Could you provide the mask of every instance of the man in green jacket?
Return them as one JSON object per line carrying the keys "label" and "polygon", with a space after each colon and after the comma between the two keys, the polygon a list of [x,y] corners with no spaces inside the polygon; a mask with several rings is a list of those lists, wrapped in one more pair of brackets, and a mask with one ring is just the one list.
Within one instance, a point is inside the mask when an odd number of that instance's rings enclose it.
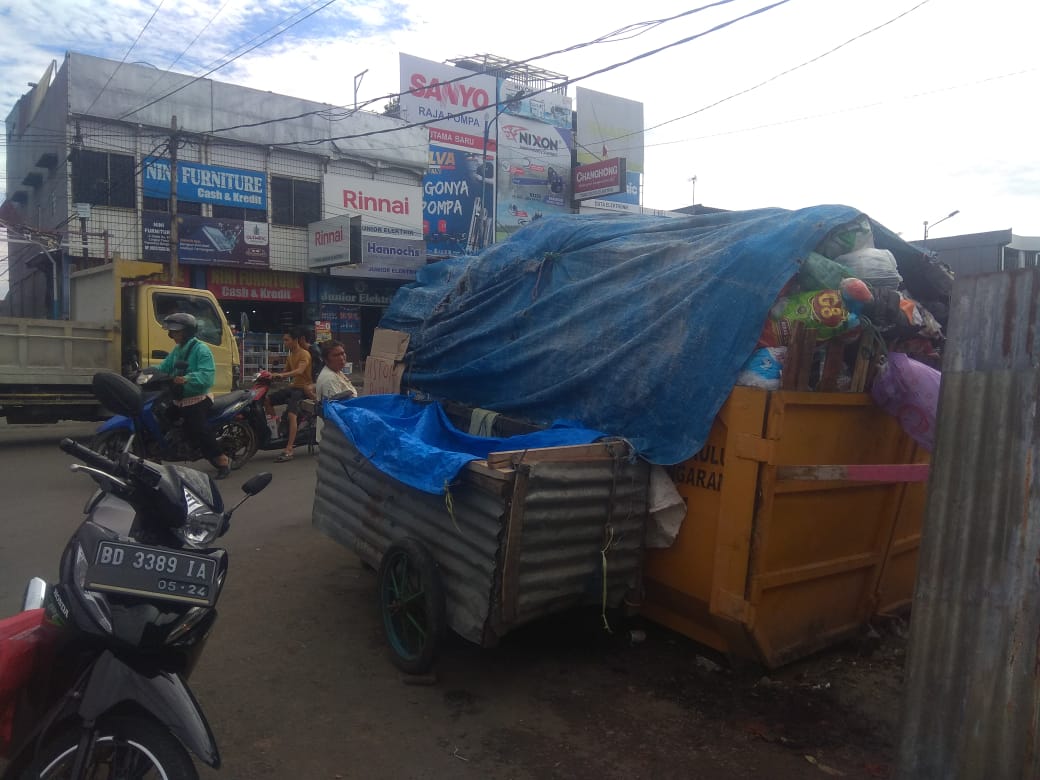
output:
{"label": "man in green jacket", "polygon": [[[230,462],[228,456],[221,451],[214,433],[207,424],[208,414],[214,403],[210,391],[215,381],[215,366],[212,352],[206,344],[195,337],[197,326],[195,316],[178,312],[164,317],[163,324],[176,346],[157,368],[164,374],[176,374],[174,381],[175,397],[173,402],[178,410],[186,436],[217,469],[216,479],[224,479],[230,472]],[[178,362],[188,364],[186,369],[177,369]]]}

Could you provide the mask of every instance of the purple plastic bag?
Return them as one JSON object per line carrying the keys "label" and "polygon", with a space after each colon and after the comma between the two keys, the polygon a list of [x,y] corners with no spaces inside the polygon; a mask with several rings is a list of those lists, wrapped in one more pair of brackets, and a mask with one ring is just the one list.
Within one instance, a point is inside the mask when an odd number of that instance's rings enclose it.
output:
{"label": "purple plastic bag", "polygon": [[904,431],[929,452],[933,451],[941,375],[939,371],[915,360],[903,353],[888,353],[886,364],[875,379],[871,392],[874,402],[885,411],[898,419]]}

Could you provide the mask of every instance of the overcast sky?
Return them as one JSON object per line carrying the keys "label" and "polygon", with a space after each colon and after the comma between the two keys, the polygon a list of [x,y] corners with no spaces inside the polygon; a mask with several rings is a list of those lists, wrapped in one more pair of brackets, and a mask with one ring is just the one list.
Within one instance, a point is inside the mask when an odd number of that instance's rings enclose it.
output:
{"label": "overcast sky", "polygon": [[[377,112],[399,87],[399,51],[438,61],[485,53],[522,61],[629,29],[607,41],[535,60],[532,65],[576,78],[667,46],[665,50],[576,83],[643,102],[647,129],[644,205],[665,210],[698,203],[729,209],[842,203],[859,209],[910,240],[922,237],[924,220],[934,223],[956,209],[961,213],[929,231],[934,237],[1009,228],[1019,235],[1040,236],[1040,67],[1036,37],[1040,24],[1038,0],[735,0],[716,2],[591,3],[544,0],[504,3],[469,0],[270,0],[260,3],[237,0],[0,0],[0,108],[5,118],[22,92],[68,49],[198,76],[310,13],[315,13],[260,47],[221,67],[210,78],[338,105],[353,105],[355,75],[366,69],[357,98]],[[638,24],[664,19],[706,6],[703,10],[652,26]]]}

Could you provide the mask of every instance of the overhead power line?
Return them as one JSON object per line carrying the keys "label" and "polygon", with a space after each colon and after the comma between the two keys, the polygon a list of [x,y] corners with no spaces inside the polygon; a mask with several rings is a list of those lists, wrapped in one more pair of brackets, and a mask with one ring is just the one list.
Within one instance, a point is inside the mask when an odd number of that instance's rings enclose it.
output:
{"label": "overhead power line", "polygon": [[199,75],[178,87],[122,115],[119,119],[124,119],[169,97],[230,64],[236,60],[285,33],[289,30],[333,4],[337,0],[327,0],[318,7],[270,36]]}
{"label": "overhead power line", "polygon": [[[666,23],[720,6],[729,4],[737,0],[717,0],[712,3],[682,12],[666,18],[636,22],[591,40],[512,62],[513,66],[518,66],[599,44],[628,40]],[[341,112],[342,116],[331,116],[322,117],[335,121],[348,118],[371,104],[398,99],[415,91],[413,90],[388,94],[368,100],[357,107],[349,106],[325,107],[291,115],[215,129],[209,132],[216,133],[261,126],[304,118],[309,116],[335,112]],[[443,86],[461,82],[480,74],[474,72],[468,72],[463,75],[439,82]],[[642,28],[639,32],[623,37],[618,37],[638,28]]]}
{"label": "overhead power line", "polygon": [[[694,111],[665,121],[644,129],[640,132],[647,132],[661,127],[696,115],[743,95],[747,94],[796,71],[818,61],[871,34],[897,21],[927,4],[931,0],[922,0],[918,4],[890,19],[874,27],[859,34],[839,45],[797,65],[774,75],[752,86],[729,95]],[[623,139],[630,134],[611,139],[603,139],[606,141]]]}
{"label": "overhead power line", "polygon": [[102,88],[88,107],[84,113],[88,113],[107,88],[116,74],[125,62],[127,58],[151,23],[166,0],[161,0],[132,43],[117,66],[109,76]]}
{"label": "overhead power line", "polygon": [[168,75],[174,67],[209,28],[215,20],[223,11],[231,0],[225,0],[222,4],[195,36],[170,64],[165,71],[156,76],[146,92],[146,98],[165,74]]}
{"label": "overhead power line", "polygon": [[[525,97],[531,97],[611,71],[714,33],[745,20],[772,10],[787,3],[792,0],[777,0],[777,1],[716,25],[706,30],[634,56],[626,60],[615,63],[577,77],[565,79],[560,83],[525,93]],[[349,140],[385,134],[415,127],[425,127],[448,118],[470,115],[486,111],[490,108],[508,104],[512,99],[505,99],[491,105],[453,113],[445,117],[438,117],[397,127],[387,128],[346,135],[296,141],[289,144],[272,144],[272,146],[290,146],[310,145],[340,140]]]}

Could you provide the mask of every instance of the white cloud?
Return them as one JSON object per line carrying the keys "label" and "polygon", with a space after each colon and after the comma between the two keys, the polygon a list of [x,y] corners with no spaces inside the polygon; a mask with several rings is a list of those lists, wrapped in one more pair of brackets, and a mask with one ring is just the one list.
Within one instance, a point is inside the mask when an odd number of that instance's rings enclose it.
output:
{"label": "white cloud", "polygon": [[[1040,26],[1040,4],[1009,0],[931,0],[899,19],[806,66],[712,108],[647,133],[645,203],[668,209],[689,204],[692,176],[697,175],[697,201],[725,208],[790,207],[839,202],[863,209],[894,230],[916,238],[924,219],[933,221],[957,208],[962,213],[939,228],[939,235],[1007,228],[1024,235],[1040,235],[1036,95],[1040,86],[1032,37]],[[662,18],[688,10],[689,3],[665,0],[646,5],[578,4],[539,0],[493,10],[474,0],[393,3],[356,1],[335,3],[292,32],[216,72],[213,78],[340,105],[352,105],[355,75],[367,69],[358,94],[361,103],[399,90],[398,52],[440,61],[483,52],[519,60],[594,38],[641,19]],[[919,0],[793,0],[777,8],[637,62],[581,82],[584,86],[642,101],[648,127],[690,113],[756,85],[828,51],[913,8]],[[120,59],[155,7],[154,2],[102,0],[94,3],[18,1],[7,18],[13,27],[0,43],[6,78],[0,86],[0,102],[7,107],[66,48]],[[626,41],[600,44],[531,63],[575,77],[681,39],[766,5],[766,0],[741,0],[656,27]],[[289,14],[317,5],[306,1],[257,4],[232,0],[176,68],[194,74]],[[203,0],[181,0],[164,5],[130,57],[166,68],[220,6]],[[350,21],[362,21],[370,30],[358,35]]]}

